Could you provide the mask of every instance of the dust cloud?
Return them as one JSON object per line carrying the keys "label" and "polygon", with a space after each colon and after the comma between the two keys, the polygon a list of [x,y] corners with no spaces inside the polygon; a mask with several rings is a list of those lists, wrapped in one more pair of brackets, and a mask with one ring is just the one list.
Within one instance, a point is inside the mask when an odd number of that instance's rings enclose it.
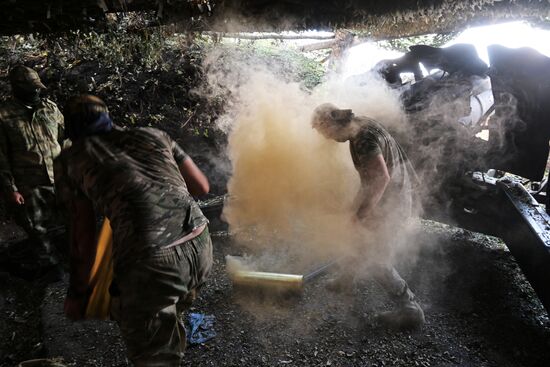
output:
{"label": "dust cloud", "polygon": [[345,145],[326,140],[310,127],[310,116],[318,101],[302,91],[297,84],[281,82],[270,74],[255,74],[239,93],[242,98],[234,125],[229,137],[229,154],[232,165],[232,175],[227,189],[232,199],[224,210],[225,217],[232,229],[253,227],[256,235],[255,241],[272,244],[274,240],[298,243],[305,247],[320,251],[346,245],[354,231],[351,227],[351,201],[358,188],[358,177],[354,170]]}
{"label": "dust cloud", "polygon": [[311,127],[312,111],[320,104],[330,102],[341,108],[351,108],[357,116],[369,116],[388,126],[399,128],[404,120],[397,93],[388,88],[385,83],[373,75],[363,87],[352,81],[328,81],[311,92],[304,91],[299,84],[288,80],[285,76],[271,73],[260,65],[225,64],[223,73],[214,73],[209,76],[216,86],[224,85],[231,91],[233,101],[226,116],[220,119],[224,128],[229,130],[228,154],[232,165],[232,174],[228,184],[229,200],[224,209],[224,217],[238,241],[253,251],[287,246],[295,253],[299,253],[310,259],[325,259],[366,248],[370,235],[362,226],[353,224],[353,202],[359,189],[359,177],[352,163],[348,144],[327,140]]}

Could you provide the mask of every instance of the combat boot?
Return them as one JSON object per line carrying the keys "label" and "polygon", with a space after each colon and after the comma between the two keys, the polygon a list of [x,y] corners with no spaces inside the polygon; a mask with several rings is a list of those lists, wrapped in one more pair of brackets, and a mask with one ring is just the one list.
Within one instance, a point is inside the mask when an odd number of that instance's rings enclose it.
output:
{"label": "combat boot", "polygon": [[386,290],[397,306],[396,310],[378,313],[376,317],[377,322],[386,327],[399,330],[408,329],[418,329],[424,324],[425,320],[423,311],[416,299],[414,294],[410,289],[405,281],[393,266],[385,264],[378,264],[373,267],[375,278]]}
{"label": "combat boot", "polygon": [[424,312],[418,302],[416,301],[414,293],[406,286],[402,294],[396,297],[396,299],[398,306],[395,310],[378,313],[375,317],[378,323],[386,327],[396,330],[413,330],[421,328],[425,322]]}

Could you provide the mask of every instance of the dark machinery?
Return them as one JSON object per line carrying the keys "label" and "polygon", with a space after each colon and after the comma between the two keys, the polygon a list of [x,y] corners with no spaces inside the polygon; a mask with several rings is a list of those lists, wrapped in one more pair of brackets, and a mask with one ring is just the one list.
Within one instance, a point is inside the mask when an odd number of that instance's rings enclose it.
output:
{"label": "dark machinery", "polygon": [[[413,46],[410,52],[395,60],[385,60],[377,65],[376,69],[389,84],[402,90],[402,99],[409,118],[409,129],[401,141],[420,174],[433,185],[426,189],[426,216],[443,222],[450,221],[465,228],[497,236],[503,239],[550,315],[550,205],[546,171],[549,152],[550,130],[550,59],[529,48],[511,49],[497,45],[489,46],[490,69],[478,56],[473,45],[460,44],[444,48]],[[413,73],[414,83],[404,83],[401,78],[405,72]],[[426,69],[440,69],[424,78],[420,65]],[[483,140],[477,136],[482,130],[488,133]]]}

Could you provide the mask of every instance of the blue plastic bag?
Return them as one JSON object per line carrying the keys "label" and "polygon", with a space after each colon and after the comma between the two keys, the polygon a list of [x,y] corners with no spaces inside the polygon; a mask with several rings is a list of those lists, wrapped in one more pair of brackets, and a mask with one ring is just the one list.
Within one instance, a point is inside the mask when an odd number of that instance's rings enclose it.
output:
{"label": "blue plastic bag", "polygon": [[209,340],[215,337],[216,333],[214,329],[215,316],[211,315],[207,315],[198,313],[190,313],[188,316],[188,321],[189,325],[186,329],[187,339],[190,344],[199,344],[204,343]]}

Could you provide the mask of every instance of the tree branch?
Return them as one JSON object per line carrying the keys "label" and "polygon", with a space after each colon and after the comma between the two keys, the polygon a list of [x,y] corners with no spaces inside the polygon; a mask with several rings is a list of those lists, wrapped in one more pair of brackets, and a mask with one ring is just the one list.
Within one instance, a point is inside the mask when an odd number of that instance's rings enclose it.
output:
{"label": "tree branch", "polygon": [[[298,47],[298,51],[304,52],[308,52],[318,50],[332,48],[337,40],[333,39],[328,41],[315,43],[313,44],[305,45]],[[375,41],[371,38],[363,38],[355,37],[350,47],[353,47],[363,43],[365,43],[371,41]]]}
{"label": "tree branch", "polygon": [[272,39],[285,40],[297,40],[308,39],[319,40],[334,39],[334,35],[310,35],[312,36],[297,34],[291,34],[269,33],[261,33],[257,34],[247,33],[234,33],[212,32],[203,32],[203,34],[214,37],[243,39],[252,40]]}

